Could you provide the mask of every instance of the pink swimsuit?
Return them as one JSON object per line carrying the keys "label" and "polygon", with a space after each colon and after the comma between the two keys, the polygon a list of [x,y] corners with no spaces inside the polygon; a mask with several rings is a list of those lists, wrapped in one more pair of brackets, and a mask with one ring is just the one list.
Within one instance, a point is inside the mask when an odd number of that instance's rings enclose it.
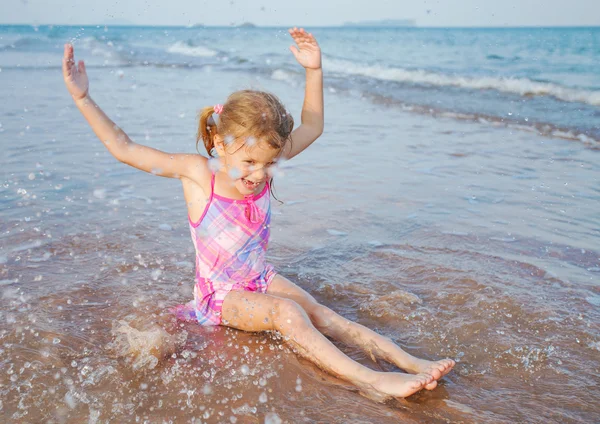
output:
{"label": "pink swimsuit", "polygon": [[273,266],[266,263],[265,256],[269,238],[271,213],[270,204],[270,190],[268,182],[260,194],[246,196],[244,200],[236,200],[223,197],[214,193],[215,174],[211,180],[211,195],[202,216],[196,224],[189,220],[192,239],[196,249],[196,281],[193,301],[175,308],[176,315],[182,320],[196,320],[203,325],[221,325],[221,313],[223,301],[228,293],[233,290],[241,290],[265,293],[275,274]]}

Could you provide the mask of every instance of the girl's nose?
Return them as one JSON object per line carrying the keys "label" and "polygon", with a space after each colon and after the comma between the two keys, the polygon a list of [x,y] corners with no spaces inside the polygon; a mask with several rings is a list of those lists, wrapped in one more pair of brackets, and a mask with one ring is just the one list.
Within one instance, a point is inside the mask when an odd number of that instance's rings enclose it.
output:
{"label": "girl's nose", "polygon": [[256,169],[252,174],[254,180],[257,181],[261,181],[265,178],[266,174],[266,169],[263,167],[259,167],[261,168]]}

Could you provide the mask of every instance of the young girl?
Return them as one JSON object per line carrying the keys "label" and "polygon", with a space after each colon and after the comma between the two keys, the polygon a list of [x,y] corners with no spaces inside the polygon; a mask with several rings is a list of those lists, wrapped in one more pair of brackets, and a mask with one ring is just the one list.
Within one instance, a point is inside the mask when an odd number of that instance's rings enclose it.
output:
{"label": "young girl", "polygon": [[[201,139],[211,160],[198,154],[169,154],[135,143],[105,115],[90,97],[88,79],[83,60],[75,65],[72,45],[65,45],[63,67],[65,83],[77,106],[98,137],[116,159],[144,171],[171,178],[178,178],[182,183],[192,238],[196,249],[196,279],[193,302],[176,310],[179,317],[195,320],[202,325],[224,325],[246,331],[278,331],[299,353],[330,373],[355,385],[362,394],[380,401],[393,397],[406,397],[424,388],[432,390],[441,377],[448,373],[455,363],[449,359],[432,362],[413,357],[388,339],[359,324],[349,321],[316,301],[311,295],[275,271],[265,257],[269,237],[271,215],[269,169],[280,159],[290,159],[302,152],[320,136],[323,130],[323,91],[320,49],[314,37],[302,29],[293,28],[288,31],[297,45],[289,47],[297,61],[306,69],[306,88],[300,126],[293,130],[293,119],[275,96],[261,91],[241,91],[231,94],[224,104],[204,108],[200,114],[197,144]],[[325,335],[350,345],[358,345],[372,357],[376,356],[398,366],[408,373],[378,372],[357,363],[339,350]]]}

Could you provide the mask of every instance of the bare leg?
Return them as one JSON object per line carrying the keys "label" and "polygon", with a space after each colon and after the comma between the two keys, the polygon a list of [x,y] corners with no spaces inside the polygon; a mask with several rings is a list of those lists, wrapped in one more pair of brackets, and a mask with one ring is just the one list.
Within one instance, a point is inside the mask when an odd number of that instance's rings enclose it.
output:
{"label": "bare leg", "polygon": [[[427,373],[432,375],[436,381],[441,378],[449,372],[456,363],[450,359],[445,359],[438,361],[430,361],[417,358],[404,351],[391,340],[359,324],[344,318],[328,308],[320,304],[308,293],[284,277],[278,274],[274,278],[268,290],[269,294],[291,299],[300,304],[307,313],[317,329],[327,335],[348,345],[360,346],[373,360],[380,358],[397,366],[410,373]],[[426,388],[430,390],[436,387],[437,383],[432,381]]]}
{"label": "bare leg", "polygon": [[388,373],[374,371],[354,361],[343,353],[314,327],[304,309],[292,300],[260,293],[240,291],[232,291],[225,298],[222,310],[223,325],[247,331],[279,331],[287,342],[293,346],[301,355],[310,360],[324,370],[355,385],[361,393],[375,400],[382,401],[392,397],[406,397],[420,390],[433,381],[433,377],[425,373],[414,375],[399,373]]}

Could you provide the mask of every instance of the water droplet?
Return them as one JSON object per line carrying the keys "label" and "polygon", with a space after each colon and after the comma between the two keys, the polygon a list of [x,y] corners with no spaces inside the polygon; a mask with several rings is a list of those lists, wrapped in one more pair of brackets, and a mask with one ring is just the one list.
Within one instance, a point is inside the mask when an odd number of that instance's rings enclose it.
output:
{"label": "water droplet", "polygon": [[64,398],[66,403],[70,409],[74,409],[76,405],[76,403],[71,393],[69,392],[67,393],[66,393]]}
{"label": "water droplet", "polygon": [[93,192],[93,196],[96,198],[100,199],[104,199],[106,196],[106,189],[95,189]]}
{"label": "water droplet", "polygon": [[172,228],[169,224],[163,223],[159,225],[159,229],[163,231],[171,231],[172,229]]}
{"label": "water droplet", "polygon": [[274,412],[270,412],[265,415],[265,424],[282,424],[282,421],[280,417]]}
{"label": "water droplet", "polygon": [[264,403],[266,403],[268,400],[267,394],[264,391],[259,397],[259,402]]}
{"label": "water droplet", "polygon": [[208,160],[208,166],[210,170],[214,173],[220,171],[222,167],[220,160],[216,158],[212,158]]}
{"label": "water droplet", "polygon": [[231,178],[235,180],[240,178],[242,174],[240,170],[234,167],[235,168],[231,168],[228,173],[230,177]]}

